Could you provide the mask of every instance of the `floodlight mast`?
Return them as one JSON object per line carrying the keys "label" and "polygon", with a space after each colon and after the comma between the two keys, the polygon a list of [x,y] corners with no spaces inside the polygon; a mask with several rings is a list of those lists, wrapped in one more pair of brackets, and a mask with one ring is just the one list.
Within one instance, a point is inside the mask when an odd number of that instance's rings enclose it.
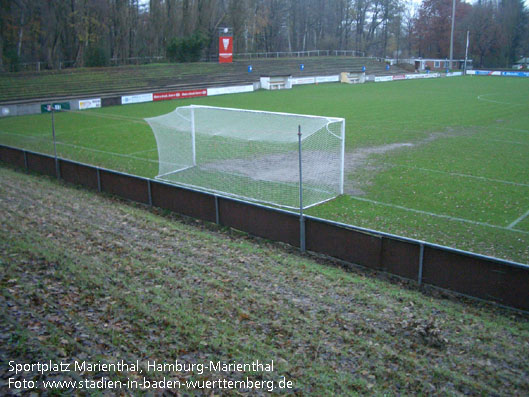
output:
{"label": "floodlight mast", "polygon": [[453,67],[453,42],[454,38],[455,18],[456,4],[456,0],[453,0],[452,9],[451,33],[450,44],[450,63],[449,65],[451,71]]}
{"label": "floodlight mast", "polygon": [[468,52],[469,46],[469,30],[467,30],[466,48],[465,53],[464,70],[464,75],[466,75],[467,69]]}

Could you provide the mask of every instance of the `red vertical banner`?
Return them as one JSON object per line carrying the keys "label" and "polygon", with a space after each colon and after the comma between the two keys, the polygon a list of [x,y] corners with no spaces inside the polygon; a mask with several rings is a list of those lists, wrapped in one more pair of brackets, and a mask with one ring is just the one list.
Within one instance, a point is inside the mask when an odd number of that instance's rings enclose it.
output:
{"label": "red vertical banner", "polygon": [[233,60],[233,37],[231,36],[220,36],[219,39],[219,63],[231,63]]}

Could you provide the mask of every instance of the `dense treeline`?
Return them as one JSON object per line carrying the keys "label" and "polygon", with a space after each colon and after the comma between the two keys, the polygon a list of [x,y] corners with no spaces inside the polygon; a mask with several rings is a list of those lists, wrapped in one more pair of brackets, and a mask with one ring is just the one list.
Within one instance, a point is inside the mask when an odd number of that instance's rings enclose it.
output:
{"label": "dense treeline", "polygon": [[[411,0],[46,0],[0,0],[0,70],[15,70],[18,64],[26,62],[42,62],[49,68],[64,66],[94,66],[108,64],[111,59],[120,60],[135,57],[167,57],[174,60],[192,60],[216,54],[218,27],[229,26],[234,30],[234,52],[304,51],[313,49],[356,50],[371,56],[400,58],[417,56],[445,58],[449,56],[452,0],[424,0],[420,6],[414,6]],[[522,56],[529,56],[529,40],[528,13],[523,0],[479,0],[473,5],[457,0],[454,57],[460,58],[464,56],[467,29],[470,31],[471,43],[470,54],[477,66],[509,66]],[[191,57],[182,57],[182,47],[193,44]]]}

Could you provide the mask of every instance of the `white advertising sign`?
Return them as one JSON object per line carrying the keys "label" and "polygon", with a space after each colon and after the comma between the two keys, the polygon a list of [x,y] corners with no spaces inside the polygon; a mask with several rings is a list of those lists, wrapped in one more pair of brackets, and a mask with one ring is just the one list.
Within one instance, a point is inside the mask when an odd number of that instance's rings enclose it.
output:
{"label": "white advertising sign", "polygon": [[338,75],[334,75],[332,76],[317,76],[316,79],[316,83],[333,82],[339,82],[340,80],[340,76]]}
{"label": "white advertising sign", "polygon": [[92,99],[87,99],[79,100],[79,109],[82,110],[94,108],[100,108],[101,106],[101,98],[94,98]]}
{"label": "white advertising sign", "polygon": [[314,77],[293,77],[291,80],[293,85],[312,84],[314,84],[316,81]]}
{"label": "white advertising sign", "polygon": [[154,94],[151,93],[147,94],[141,94],[125,96],[122,96],[122,101],[121,101],[123,105],[128,104],[136,103],[149,102],[153,101],[153,95]]}
{"label": "white advertising sign", "polygon": [[438,73],[422,73],[418,74],[408,74],[406,75],[406,79],[418,79],[431,78],[435,78],[440,77],[440,74]]}
{"label": "white advertising sign", "polygon": [[241,93],[246,92],[250,92],[254,91],[254,89],[253,84],[249,85],[224,87],[207,88],[207,96],[219,95],[226,94]]}
{"label": "white advertising sign", "polygon": [[393,81],[393,76],[375,76],[375,82],[384,82]]}

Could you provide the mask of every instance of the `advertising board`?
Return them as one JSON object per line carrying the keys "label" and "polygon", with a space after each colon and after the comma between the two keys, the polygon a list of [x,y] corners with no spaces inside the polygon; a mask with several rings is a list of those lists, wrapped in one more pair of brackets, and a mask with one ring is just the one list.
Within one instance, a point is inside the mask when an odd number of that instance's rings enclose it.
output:
{"label": "advertising board", "polygon": [[94,98],[92,99],[87,99],[79,100],[79,109],[82,110],[94,108],[100,108],[101,106],[101,98]]}
{"label": "advertising board", "polygon": [[153,95],[153,101],[169,100],[187,98],[191,98],[203,96],[207,96],[208,94],[207,89],[200,89],[196,90],[189,90],[155,93]]}
{"label": "advertising board", "polygon": [[146,102],[150,102],[153,101],[153,96],[152,92],[147,94],[138,94],[134,95],[122,96],[121,101],[122,105],[129,104]]}

